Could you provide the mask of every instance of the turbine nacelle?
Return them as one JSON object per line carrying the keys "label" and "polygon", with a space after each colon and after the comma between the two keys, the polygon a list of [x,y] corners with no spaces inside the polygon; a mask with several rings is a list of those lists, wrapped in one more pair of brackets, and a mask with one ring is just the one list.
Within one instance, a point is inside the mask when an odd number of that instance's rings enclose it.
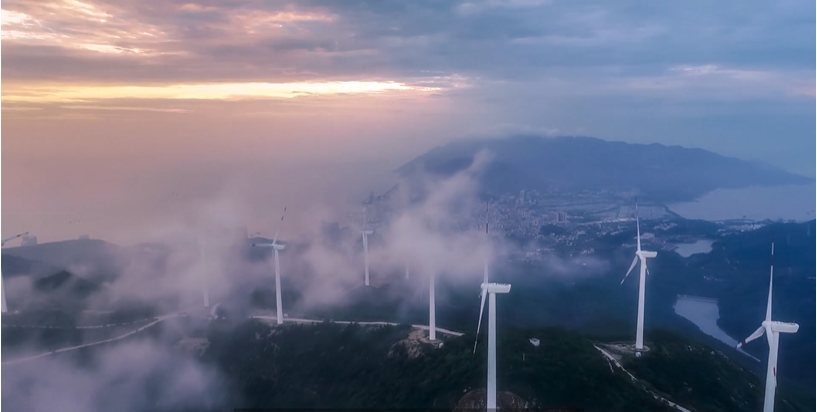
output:
{"label": "turbine nacelle", "polygon": [[268,247],[280,251],[285,249],[286,245],[277,243],[254,243],[253,242],[252,247]]}
{"label": "turbine nacelle", "polygon": [[481,286],[483,293],[509,293],[511,286],[510,284],[488,283],[483,283]]}
{"label": "turbine nacelle", "polygon": [[636,252],[636,255],[643,258],[653,258],[657,257],[657,252],[653,251],[648,251],[642,250]]}
{"label": "turbine nacelle", "polygon": [[362,230],[361,233],[366,236],[371,235],[375,232],[371,230]]}
{"label": "turbine nacelle", "polygon": [[767,327],[767,322],[763,322],[765,327],[770,328],[772,332],[785,333],[795,333],[799,330],[799,326],[797,323],[785,322],[773,321],[768,323]]}

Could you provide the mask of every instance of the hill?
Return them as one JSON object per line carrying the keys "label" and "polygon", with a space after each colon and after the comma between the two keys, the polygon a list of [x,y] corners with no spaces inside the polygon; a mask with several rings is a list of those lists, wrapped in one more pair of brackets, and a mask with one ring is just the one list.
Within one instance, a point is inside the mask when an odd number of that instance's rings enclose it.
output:
{"label": "hill", "polygon": [[[781,336],[780,366],[788,377],[814,385],[814,368],[805,366],[817,363],[815,339],[817,318],[815,316],[814,269],[817,264],[813,252],[817,246],[813,233],[814,221],[803,223],[780,223],[767,226],[757,230],[738,233],[720,239],[713,244],[713,251],[704,255],[694,256],[687,265],[700,268],[697,272],[702,277],[688,285],[696,288],[699,294],[719,298],[720,318],[717,322],[721,328],[738,341],[744,339],[756,329],[764,319],[769,288],[770,242],[775,239],[775,276],[773,292],[773,319],[783,321],[796,322],[801,326],[797,334]],[[766,359],[768,348],[764,338],[745,347],[748,352],[761,359]],[[807,225],[811,225],[812,231],[808,230]]]}
{"label": "hill", "polygon": [[52,274],[60,270],[57,266],[36,260],[28,259],[10,254],[5,253],[5,247],[0,262],[3,278],[9,278],[19,276],[31,276],[35,278],[48,274]]}
{"label": "hill", "polygon": [[668,202],[693,200],[713,190],[721,188],[741,188],[751,186],[811,183],[815,180],[765,165],[724,156],[703,150],[656,144],[632,144],[608,141],[589,137],[555,137],[517,136],[504,139],[456,141],[431,150],[395,170],[402,177],[411,177],[422,171],[439,176],[449,176],[468,167],[480,150],[489,150],[495,158],[480,177],[483,191],[497,194],[514,193],[525,190],[576,192],[587,191],[637,192],[658,201]]}
{"label": "hill", "polygon": [[117,245],[96,239],[81,239],[44,243],[34,245],[7,248],[3,249],[4,260],[6,255],[44,263],[66,269],[74,273],[78,273],[93,280],[109,279],[121,272],[129,258],[125,249]]}
{"label": "hill", "polygon": [[[453,409],[474,391],[484,388],[486,376],[486,337],[483,333],[477,353],[473,355],[474,334],[445,338],[441,347],[430,343],[408,325],[375,327],[326,323],[307,325],[290,324],[274,328],[261,322],[245,321],[233,327],[224,325],[212,327],[208,337],[210,343],[201,360],[219,366],[231,383],[233,408],[420,408]],[[608,346],[577,333],[560,328],[519,329],[501,327],[498,338],[498,390],[507,392],[533,406],[541,408],[583,408],[587,411],[667,411],[676,410],[658,398],[664,398],[696,411],[759,410],[762,398],[762,386],[759,378],[710,347],[690,342],[677,335],[664,331],[648,334],[647,341],[654,349],[639,360],[625,353],[615,355],[628,371],[618,367],[598,349]],[[778,410],[797,411],[814,410],[814,400],[787,393]],[[540,338],[539,346],[533,346],[529,338]]]}

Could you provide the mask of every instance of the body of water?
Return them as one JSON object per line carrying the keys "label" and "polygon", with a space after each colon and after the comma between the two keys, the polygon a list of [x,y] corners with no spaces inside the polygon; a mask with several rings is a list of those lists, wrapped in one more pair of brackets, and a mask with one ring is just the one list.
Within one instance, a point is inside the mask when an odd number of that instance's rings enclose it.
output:
{"label": "body of water", "polygon": [[[679,296],[674,307],[675,313],[694,323],[703,332],[734,348],[739,343],[723,331],[717,324],[719,317],[719,307],[717,301],[690,297]],[[757,359],[740,349],[737,350],[752,358]]]}
{"label": "body of water", "polygon": [[712,249],[712,245],[714,241],[705,239],[703,240],[699,240],[694,243],[683,243],[675,244],[675,252],[685,258],[692,256],[694,254],[705,253],[709,253]]}
{"label": "body of water", "polygon": [[753,187],[742,189],[718,189],[692,202],[687,202],[668,205],[669,209],[687,219],[717,220],[740,219],[745,218],[757,220],[771,219],[776,220],[780,219],[802,221],[810,220],[815,217],[812,212],[815,208],[814,200],[817,193],[817,186],[812,185],[791,185],[771,187]]}

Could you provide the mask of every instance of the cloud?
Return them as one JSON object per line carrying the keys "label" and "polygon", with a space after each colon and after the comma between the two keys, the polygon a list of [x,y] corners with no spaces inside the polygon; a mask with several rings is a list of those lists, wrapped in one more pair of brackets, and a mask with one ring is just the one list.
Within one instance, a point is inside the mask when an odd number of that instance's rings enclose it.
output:
{"label": "cloud", "polygon": [[[72,79],[98,80],[115,67],[120,80],[148,80],[172,85],[193,79],[213,82],[280,83],[312,80],[360,81],[365,79],[406,83],[429,77],[430,72],[489,80],[528,80],[546,77],[554,70],[567,67],[599,72],[616,66],[631,75],[638,71],[660,73],[670,67],[707,64],[788,73],[814,69],[802,51],[813,50],[812,43],[802,37],[813,25],[795,3],[778,3],[760,16],[750,7],[733,8],[722,5],[694,18],[689,13],[697,4],[654,6],[636,9],[627,3],[577,5],[546,1],[472,1],[392,3],[360,2],[352,5],[328,1],[209,4],[196,2],[66,2],[4,2],[4,39],[8,48],[10,80],[55,80],[53,70],[42,71],[43,60],[58,61],[62,80],[70,72]],[[775,56],[773,68],[764,56],[771,53]],[[42,55],[47,48],[58,48],[60,52]],[[197,70],[206,63],[207,71]]]}
{"label": "cloud", "polygon": [[98,410],[139,411],[149,410],[166,411],[188,408],[207,410],[221,404],[226,396],[224,382],[216,370],[207,367],[187,355],[174,350],[162,343],[148,339],[138,339],[93,349],[81,363],[67,355],[50,356],[33,361],[12,365],[3,365],[2,402],[8,409],[37,411],[44,410],[62,410],[70,412]]}
{"label": "cloud", "polygon": [[[4,96],[5,101],[45,102],[64,102],[106,99],[202,99],[218,100],[256,98],[293,98],[306,95],[337,94],[378,93],[392,91],[435,91],[439,88],[417,88],[392,82],[334,82],[330,83],[247,83],[225,84],[175,85],[159,87],[144,86],[48,87],[30,87],[26,86],[10,87]],[[75,108],[79,106],[68,106],[68,108]]]}

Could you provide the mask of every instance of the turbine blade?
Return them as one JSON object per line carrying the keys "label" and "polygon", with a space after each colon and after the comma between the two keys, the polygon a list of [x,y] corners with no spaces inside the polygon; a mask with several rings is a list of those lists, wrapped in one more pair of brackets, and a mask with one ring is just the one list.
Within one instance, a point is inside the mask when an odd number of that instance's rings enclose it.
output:
{"label": "turbine blade", "polygon": [[488,225],[489,227],[488,218],[488,211],[489,201],[486,201],[486,223],[485,227],[486,239],[486,253],[484,257],[484,276],[483,283],[487,284],[488,280],[488,256],[487,254],[490,247],[490,239],[488,236]]}
{"label": "turbine blade", "polygon": [[489,224],[488,220],[489,208],[489,201],[486,201],[486,222],[485,231],[487,236],[488,234],[488,228]]}
{"label": "turbine blade", "polygon": [[620,284],[624,284],[623,283],[632,271],[636,265],[638,261],[638,256],[635,256],[633,261],[629,269],[622,280]]}
{"label": "turbine blade", "polygon": [[478,324],[476,335],[474,348],[474,352],[473,353],[475,354],[478,342],[479,337],[479,333],[481,325],[481,320],[483,315],[486,297],[487,293],[486,294],[487,289],[482,287],[480,312]]}
{"label": "turbine blade", "polygon": [[638,211],[638,207],[637,198],[635,200],[636,217],[637,229],[637,250],[640,251],[641,249],[640,231],[640,227]]}
{"label": "turbine blade", "polygon": [[770,279],[769,292],[767,306],[766,317],[766,321],[771,321],[772,301],[773,272],[774,248],[774,242],[772,242],[771,251]]}
{"label": "turbine blade", "polygon": [[762,326],[761,326],[752,334],[737,345],[738,349],[739,348],[743,346],[747,343],[758,338],[764,334],[765,330],[766,329]]}
{"label": "turbine blade", "polygon": [[287,208],[286,205],[283,212],[281,218],[272,243],[275,244],[276,244],[277,240],[284,218]]}

